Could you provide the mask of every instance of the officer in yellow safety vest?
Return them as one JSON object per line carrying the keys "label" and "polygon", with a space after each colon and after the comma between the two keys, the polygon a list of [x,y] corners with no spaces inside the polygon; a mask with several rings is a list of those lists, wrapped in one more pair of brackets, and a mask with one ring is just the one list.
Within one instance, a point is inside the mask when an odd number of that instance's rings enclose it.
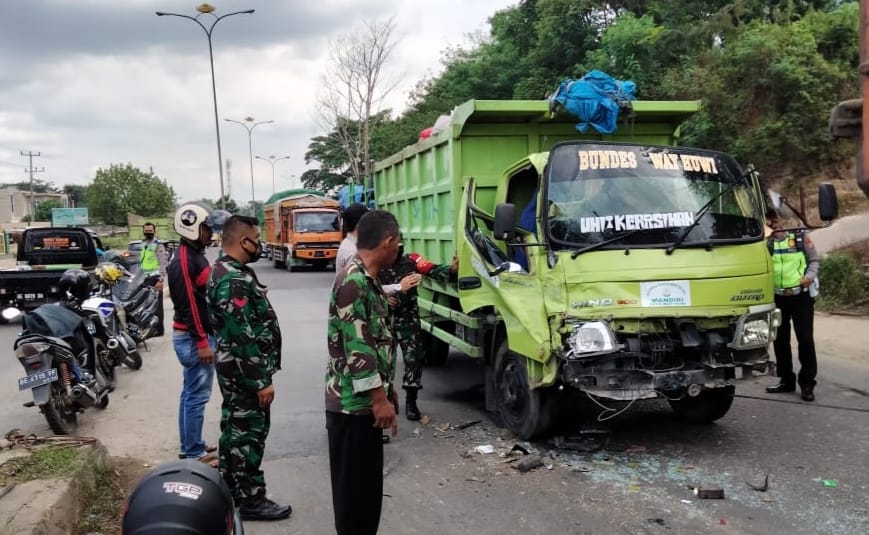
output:
{"label": "officer in yellow safety vest", "polygon": [[143,225],[143,236],[142,247],[140,255],[140,269],[147,274],[159,272],[160,276],[160,280],[157,284],[156,288],[160,293],[160,298],[157,310],[157,314],[159,321],[158,325],[154,332],[153,336],[163,336],[164,332],[164,312],[162,299],[163,283],[166,279],[166,271],[168,263],[168,256],[162,243],[155,238],[156,228],[153,223],[148,222]]}
{"label": "officer in yellow safety vest", "polygon": [[[774,345],[779,383],[765,389],[770,393],[787,393],[796,391],[796,385],[800,386],[801,398],[806,401],[814,401],[817,370],[817,361],[813,337],[814,300],[817,293],[817,275],[820,262],[816,249],[805,230],[783,231],[778,213],[771,208],[767,213],[767,221],[772,230],[766,241],[771,255],[774,280],[775,302],[783,315]],[[800,367],[798,375],[794,375],[791,346],[791,321],[797,338]]]}

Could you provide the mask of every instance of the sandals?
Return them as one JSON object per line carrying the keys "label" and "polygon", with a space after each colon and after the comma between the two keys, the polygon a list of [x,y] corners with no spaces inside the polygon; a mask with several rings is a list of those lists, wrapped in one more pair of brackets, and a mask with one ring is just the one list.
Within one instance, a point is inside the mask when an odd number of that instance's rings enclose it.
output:
{"label": "sandals", "polygon": [[199,461],[210,466],[214,468],[219,468],[219,461],[217,455],[212,452],[211,453],[207,453],[203,455],[198,458]]}

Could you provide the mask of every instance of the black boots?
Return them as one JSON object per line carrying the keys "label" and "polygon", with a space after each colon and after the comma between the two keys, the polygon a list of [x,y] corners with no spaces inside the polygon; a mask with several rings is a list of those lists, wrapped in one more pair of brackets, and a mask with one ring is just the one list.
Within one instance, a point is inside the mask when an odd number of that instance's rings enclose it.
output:
{"label": "black boots", "polygon": [[773,386],[765,388],[768,393],[791,393],[796,391],[796,385],[792,384],[785,383],[780,381],[779,383]]}
{"label": "black boots", "polygon": [[805,401],[811,402],[815,400],[814,390],[814,386],[800,386],[801,394],[801,399]]}
{"label": "black boots", "polygon": [[406,388],[406,398],[405,402],[406,412],[406,418],[411,421],[417,421],[421,419],[421,414],[416,404],[418,391],[418,388]]}
{"label": "black boots", "polygon": [[241,503],[238,509],[242,520],[265,521],[272,521],[285,519],[291,515],[292,509],[290,505],[283,506],[278,504],[264,496],[257,496]]}

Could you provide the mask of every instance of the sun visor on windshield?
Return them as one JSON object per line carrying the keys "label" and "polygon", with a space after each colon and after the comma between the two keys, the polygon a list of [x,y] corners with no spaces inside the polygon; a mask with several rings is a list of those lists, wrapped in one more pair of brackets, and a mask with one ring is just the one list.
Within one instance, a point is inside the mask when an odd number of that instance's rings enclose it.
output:
{"label": "sun visor on windshield", "polygon": [[551,180],[567,181],[585,178],[605,178],[633,176],[654,177],[662,177],[683,175],[693,179],[692,175],[702,175],[703,180],[714,180],[722,182],[729,182],[742,176],[738,165],[730,156],[718,152],[684,148],[662,147],[642,147],[618,144],[588,143],[565,143],[552,148],[549,159]]}

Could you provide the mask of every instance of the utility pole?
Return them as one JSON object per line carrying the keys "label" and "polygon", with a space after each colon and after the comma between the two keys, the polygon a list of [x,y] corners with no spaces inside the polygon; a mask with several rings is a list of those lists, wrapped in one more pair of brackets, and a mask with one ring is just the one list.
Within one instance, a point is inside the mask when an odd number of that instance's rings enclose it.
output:
{"label": "utility pole", "polygon": [[30,193],[28,205],[28,214],[30,217],[30,221],[32,224],[34,214],[33,205],[34,189],[33,191],[34,183],[34,173],[40,172],[44,172],[44,167],[36,170],[33,166],[33,158],[41,156],[40,152],[35,153],[29,150],[26,152],[22,150],[20,154],[29,158],[29,164],[25,171],[29,173],[30,181]]}
{"label": "utility pole", "polygon": [[[230,159],[226,159],[226,198],[228,199],[232,197],[232,191],[231,170],[232,164]],[[220,205],[225,207],[225,204]]]}

